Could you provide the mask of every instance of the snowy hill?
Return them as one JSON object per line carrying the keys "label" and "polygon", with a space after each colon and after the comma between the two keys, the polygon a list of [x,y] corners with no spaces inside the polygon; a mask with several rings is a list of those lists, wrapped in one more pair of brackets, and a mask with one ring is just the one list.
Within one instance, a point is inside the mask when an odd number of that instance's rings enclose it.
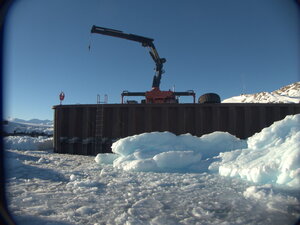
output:
{"label": "snowy hill", "polygon": [[22,120],[24,119],[13,118],[9,117],[8,120],[10,122],[20,123],[25,124],[29,124],[44,125],[48,125],[52,126],[53,125],[53,121],[51,120],[42,120],[38,119]]}
{"label": "snowy hill", "polygon": [[295,82],[297,83],[290,84],[272,92],[262,92],[254,94],[243,94],[239,96],[236,96],[223,100],[222,103],[300,103],[300,82]]}
{"label": "snowy hill", "polygon": [[14,118],[9,118],[4,124],[4,131],[6,135],[8,135],[15,134],[13,135],[20,134],[37,136],[41,135],[42,136],[49,136],[53,135],[53,121],[47,120],[39,120],[37,119],[25,120]]}

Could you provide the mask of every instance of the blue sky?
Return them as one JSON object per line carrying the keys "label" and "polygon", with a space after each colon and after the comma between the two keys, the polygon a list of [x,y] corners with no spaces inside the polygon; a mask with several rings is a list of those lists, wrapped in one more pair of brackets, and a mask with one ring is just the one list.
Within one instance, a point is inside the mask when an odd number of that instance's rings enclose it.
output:
{"label": "blue sky", "polygon": [[[11,8],[6,19],[4,50],[4,115],[25,119],[53,119],[52,106],[59,104],[59,94],[62,90],[67,96],[62,104],[95,104],[97,94],[107,94],[109,103],[120,103],[120,95],[123,90],[136,91],[147,91],[151,89],[154,64],[147,50],[136,42],[90,33],[90,28],[94,25],[116,29],[126,32],[152,38],[160,56],[168,59],[164,66],[165,71],[161,83],[161,90],[169,90],[175,85],[176,91],[194,90],[198,96],[208,92],[216,92],[223,99],[244,93],[252,93],[275,90],[283,86],[300,80],[300,7],[292,0],[190,0],[186,1],[160,0],[147,1],[137,0],[91,0],[87,1],[73,0],[22,0],[16,2]],[[91,50],[87,49],[91,43]]]}

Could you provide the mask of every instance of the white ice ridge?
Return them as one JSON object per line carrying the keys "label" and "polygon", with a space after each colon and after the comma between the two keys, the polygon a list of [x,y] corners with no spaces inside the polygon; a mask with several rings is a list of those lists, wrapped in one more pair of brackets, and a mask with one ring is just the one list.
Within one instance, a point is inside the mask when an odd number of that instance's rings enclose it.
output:
{"label": "white ice ridge", "polygon": [[223,152],[246,147],[246,142],[231,135],[229,133],[217,132],[199,137],[188,134],[177,136],[169,132],[153,132],[127,137],[113,143],[112,148],[114,155],[104,154],[106,155],[100,154],[96,157],[96,162],[109,163],[113,163],[114,167],[130,171],[157,172],[200,172],[207,171],[208,164],[207,160],[219,154],[219,152]]}
{"label": "white ice ridge", "polygon": [[95,159],[97,163],[112,164],[116,168],[128,171],[153,172],[207,172],[208,167],[210,171],[218,171],[221,176],[237,177],[261,184],[275,184],[286,185],[292,187],[300,187],[300,114],[297,115],[287,116],[284,120],[276,122],[269,127],[254,135],[247,140],[241,140],[230,134],[225,132],[216,132],[198,137],[187,134],[177,136],[169,132],[159,132],[145,133],[124,138],[119,140],[112,145],[112,150],[114,154],[99,154]]}
{"label": "white ice ridge", "polygon": [[297,115],[287,116],[284,120],[275,122],[274,124],[249,138],[247,142],[248,144],[248,148],[228,152],[220,153],[219,157],[222,161],[211,164],[210,169],[215,170],[217,169],[222,176],[239,177],[256,183],[265,184],[278,184],[298,188],[300,187],[300,114]]}

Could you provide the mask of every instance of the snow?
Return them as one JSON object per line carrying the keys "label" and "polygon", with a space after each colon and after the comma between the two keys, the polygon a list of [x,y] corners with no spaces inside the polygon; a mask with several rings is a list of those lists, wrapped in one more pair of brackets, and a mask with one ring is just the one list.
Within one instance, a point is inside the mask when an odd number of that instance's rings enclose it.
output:
{"label": "snow", "polygon": [[119,140],[112,145],[113,154],[107,159],[109,155],[98,154],[95,161],[99,163],[111,163],[115,168],[127,171],[152,172],[207,172],[208,168],[212,171],[217,171],[221,176],[238,177],[259,184],[277,184],[294,188],[300,188],[300,114],[296,115],[287,116],[284,120],[276,122],[271,126],[254,135],[246,140],[241,140],[225,132],[216,132],[200,137],[196,137],[189,134],[177,136],[169,132],[158,132],[146,133],[132,136]]}
{"label": "snow", "polygon": [[26,121],[26,120],[17,119],[13,118],[9,118],[7,121],[7,125],[3,126],[5,134],[15,134],[42,135],[50,136],[53,135],[53,122],[52,122],[48,120],[39,120],[35,119]]}
{"label": "snow", "polygon": [[277,122],[246,140],[241,140],[227,133],[215,132],[198,138],[189,134],[177,136],[168,132],[155,132],[132,136],[119,140],[113,144],[113,154],[103,154],[96,157],[89,156],[67,155],[53,153],[51,144],[54,139],[45,137],[11,136],[5,138],[5,159],[8,206],[18,224],[169,224],[294,224],[300,216],[299,176],[300,172],[300,113]]}
{"label": "snow", "polygon": [[221,162],[215,162],[209,167],[214,170],[218,169],[221,176],[238,177],[249,180],[249,181],[262,184],[277,184],[284,185],[295,188],[300,188],[300,114],[288,116],[283,120],[275,122],[272,126],[265,128],[259,133],[256,134],[248,139],[248,148],[229,152],[224,152],[220,153]]}
{"label": "snow", "polygon": [[295,83],[288,85],[277,90],[272,92],[263,92],[252,94],[241,94],[240,96],[236,96],[226,99],[223,100],[222,103],[300,103],[300,82],[295,82]]}
{"label": "snow", "polygon": [[17,118],[8,117],[7,121],[12,122],[23,124],[41,125],[44,125],[53,126],[53,121],[51,120],[45,120],[35,119],[25,120]]}
{"label": "snow", "polygon": [[94,162],[94,157],[56,154],[49,151],[19,150],[7,150],[8,172],[7,183],[9,206],[18,224],[168,224],[293,224],[300,215],[299,201],[300,197],[298,192],[274,187],[257,186],[239,179],[223,177],[215,173],[167,173],[135,172],[116,169],[111,165],[99,165]]}
{"label": "snow", "polygon": [[10,136],[8,137],[4,137],[5,147],[8,149],[27,150],[45,150],[53,148],[53,138],[51,138],[40,136],[36,138],[37,137],[23,136]]}
{"label": "snow", "polygon": [[[124,138],[113,143],[112,150],[116,155],[113,157],[117,158],[112,162],[114,167],[125,170],[149,172],[203,172],[207,171],[207,161],[221,152],[229,151],[241,148],[246,147],[246,141],[241,140],[225,132],[216,132],[198,137],[187,134],[177,136],[169,132],[151,132]],[[100,157],[106,158],[106,155],[99,154],[96,158],[98,162]],[[104,158],[103,161],[107,161]]]}
{"label": "snow", "polygon": [[105,154],[98,154],[95,159],[96,162],[100,164],[112,164],[114,160],[118,157],[117,155],[108,153],[103,153]]}
{"label": "snow", "polygon": [[286,202],[290,202],[289,203],[290,206],[294,206],[297,208],[299,205],[299,201],[296,197],[292,196],[285,196],[280,193],[274,193],[274,192],[271,185],[266,185],[262,186],[249,186],[243,194],[245,198],[253,200],[259,202],[263,202],[268,210],[280,213],[283,213],[289,210],[287,207]]}

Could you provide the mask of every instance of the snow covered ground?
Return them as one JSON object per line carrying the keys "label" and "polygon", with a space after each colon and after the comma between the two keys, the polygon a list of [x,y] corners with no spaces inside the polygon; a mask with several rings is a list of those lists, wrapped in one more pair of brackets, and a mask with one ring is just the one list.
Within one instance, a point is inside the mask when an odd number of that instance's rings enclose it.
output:
{"label": "snow covered ground", "polygon": [[4,125],[4,132],[8,134],[14,134],[14,135],[18,134],[39,135],[45,135],[49,136],[53,135],[53,121],[47,120],[42,120],[34,119],[26,121],[26,120],[19,119],[13,118],[9,118],[6,125]]}
{"label": "snow covered ground", "polygon": [[269,93],[270,92],[263,92],[252,94],[243,94],[223,100],[222,103],[300,103],[300,82],[295,82],[295,83],[285,86],[279,89]]}
{"label": "snow covered ground", "polygon": [[246,140],[240,140],[227,133],[217,132],[197,138],[188,134],[179,136],[166,132],[160,133],[156,132],[128,137],[117,141],[113,146],[113,154],[98,155],[98,157],[55,154],[52,150],[51,138],[43,137],[36,138],[28,137],[6,137],[7,195],[10,209],[19,224],[170,224],[294,224],[300,216],[300,113],[277,122]]}

